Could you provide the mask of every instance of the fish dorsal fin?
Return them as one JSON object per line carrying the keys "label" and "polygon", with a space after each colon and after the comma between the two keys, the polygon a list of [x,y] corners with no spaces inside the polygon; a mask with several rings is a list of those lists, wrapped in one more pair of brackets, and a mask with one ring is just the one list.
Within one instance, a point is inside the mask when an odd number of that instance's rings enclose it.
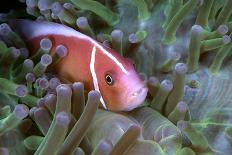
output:
{"label": "fish dorsal fin", "polygon": [[68,26],[52,22],[42,21],[34,21],[22,19],[15,19],[9,21],[9,25],[18,33],[25,39],[28,40],[41,36],[52,35],[57,35],[70,36],[77,37],[81,39],[83,39],[90,40],[91,38],[69,27]]}
{"label": "fish dorsal fin", "polygon": [[94,40],[88,36],[81,33],[67,26],[60,24],[51,22],[43,21],[33,21],[27,20],[18,19],[14,20],[11,20],[9,23],[12,28],[21,36],[23,37],[23,39],[29,40],[40,36],[53,35],[62,35],[68,37],[75,37],[91,42],[97,49],[98,47],[100,51],[114,62],[123,72],[127,74],[128,73],[127,71],[121,62],[110,52],[105,49],[104,48],[104,47]]}

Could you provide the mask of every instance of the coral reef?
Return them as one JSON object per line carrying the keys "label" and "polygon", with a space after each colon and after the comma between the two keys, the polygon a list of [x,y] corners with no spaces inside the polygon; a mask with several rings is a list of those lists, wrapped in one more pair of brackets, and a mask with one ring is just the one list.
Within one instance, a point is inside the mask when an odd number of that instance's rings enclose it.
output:
{"label": "coral reef", "polygon": [[[55,154],[64,155],[139,155],[143,154],[150,155],[196,155],[231,154],[232,146],[232,136],[231,111],[232,89],[231,82],[232,72],[231,53],[232,45],[231,41],[232,23],[231,11],[232,0],[226,0],[112,0],[20,0],[25,6],[26,14],[16,10],[0,14],[0,154],[5,155],[11,154],[24,155],[30,154],[43,155],[51,155]],[[10,19],[23,17],[34,20],[43,20],[60,23],[73,28],[97,40],[105,46],[115,49],[120,55],[133,59],[136,68],[149,89],[149,93],[143,105],[129,112],[112,112],[99,108],[100,96],[98,91],[85,92],[83,83],[79,82],[71,83],[54,73],[52,67],[68,55],[68,49],[62,45],[56,46],[54,54],[50,52],[53,46],[51,40],[45,38],[41,39],[39,48],[36,53],[32,55],[24,40],[7,24]]]}

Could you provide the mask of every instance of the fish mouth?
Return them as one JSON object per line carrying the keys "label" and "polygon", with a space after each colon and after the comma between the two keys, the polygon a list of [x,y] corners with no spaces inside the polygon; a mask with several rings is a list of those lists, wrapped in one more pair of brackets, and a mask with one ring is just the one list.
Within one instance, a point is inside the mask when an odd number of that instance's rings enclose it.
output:
{"label": "fish mouth", "polygon": [[149,88],[143,87],[139,89],[133,93],[132,94],[133,97],[135,97],[143,95],[145,93],[147,93],[148,89]]}
{"label": "fish mouth", "polygon": [[148,89],[147,87],[142,87],[132,93],[129,97],[130,97],[130,98],[127,104],[129,106],[124,110],[126,111],[130,111],[137,107],[141,104],[142,104],[145,99],[147,95]]}

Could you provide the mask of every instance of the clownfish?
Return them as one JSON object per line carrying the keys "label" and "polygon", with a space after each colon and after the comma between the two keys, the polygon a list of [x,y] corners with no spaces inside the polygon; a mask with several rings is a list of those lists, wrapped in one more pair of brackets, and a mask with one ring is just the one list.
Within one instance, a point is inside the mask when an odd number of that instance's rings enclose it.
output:
{"label": "clownfish", "polygon": [[68,50],[68,55],[65,57],[54,66],[56,73],[60,76],[72,82],[77,82],[75,81],[83,82],[86,90],[96,89],[101,95],[101,102],[104,108],[113,111],[129,111],[141,105],[147,95],[148,90],[143,81],[141,80],[132,63],[128,58],[124,58],[116,52],[109,48],[104,46],[90,37],[79,32],[67,26],[60,24],[51,22],[41,21],[19,20],[14,20],[10,22],[11,27],[23,38],[31,51],[38,51],[40,40],[44,38],[49,38],[52,42],[52,51],[54,51],[55,47],[59,45],[64,45]]}

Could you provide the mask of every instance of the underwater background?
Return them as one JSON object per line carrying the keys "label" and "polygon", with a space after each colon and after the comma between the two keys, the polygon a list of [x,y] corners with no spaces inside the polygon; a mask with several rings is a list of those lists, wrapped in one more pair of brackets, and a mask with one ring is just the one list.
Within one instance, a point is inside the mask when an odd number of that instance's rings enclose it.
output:
{"label": "underwater background", "polygon": [[[228,155],[232,154],[232,67],[232,44],[231,40],[232,26],[232,0],[96,0],[13,0],[9,1],[1,1],[0,26],[0,155],[28,155],[32,154],[41,155],[85,155],[139,155],[143,154],[148,155]],[[85,34],[107,46],[116,50],[124,57],[130,57],[135,63],[135,67],[148,87],[149,92],[143,105],[129,112],[113,112],[104,110],[98,107],[100,97],[96,91],[91,91],[87,94],[84,93],[84,86],[80,81],[66,85],[52,71],[52,66],[67,55],[69,51],[62,51],[55,56],[48,54],[52,46],[50,40],[45,38],[41,40],[41,46],[36,55],[31,56],[23,39],[7,24],[10,19],[22,19],[43,20],[64,24]]]}

